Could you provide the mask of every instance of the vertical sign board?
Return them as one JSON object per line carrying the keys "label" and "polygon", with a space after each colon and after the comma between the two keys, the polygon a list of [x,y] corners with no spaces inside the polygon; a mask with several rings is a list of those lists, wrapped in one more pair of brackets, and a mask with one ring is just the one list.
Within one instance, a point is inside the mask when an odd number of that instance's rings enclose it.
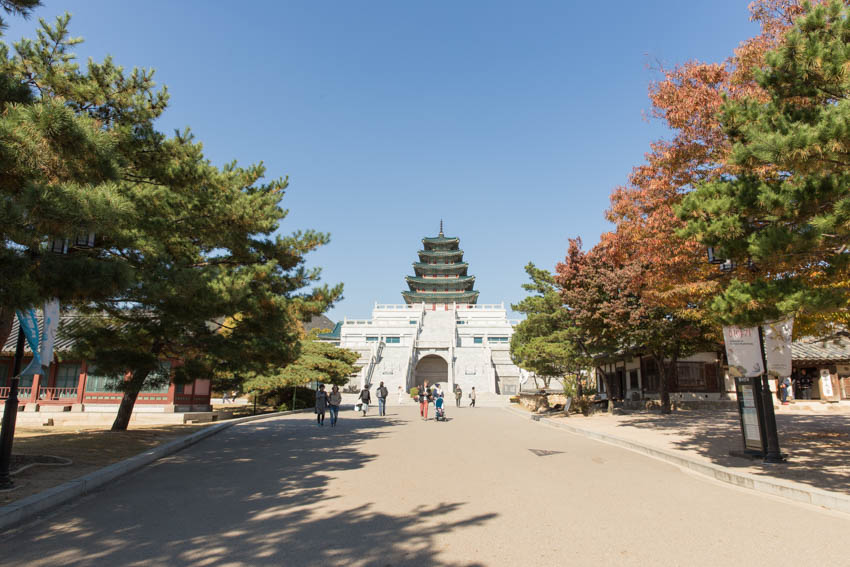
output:
{"label": "vertical sign board", "polygon": [[744,441],[744,445],[745,449],[764,453],[765,449],[757,407],[759,397],[755,383],[756,379],[747,377],[735,379],[738,401],[739,414]]}
{"label": "vertical sign board", "polygon": [[764,368],[758,327],[747,328],[728,326],[723,328],[724,340],[730,372],[735,378],[739,415],[744,441],[745,450],[766,454],[766,443],[761,416],[761,392],[760,377],[764,372]]}
{"label": "vertical sign board", "polygon": [[824,400],[828,400],[834,396],[834,392],[832,384],[832,380],[831,375],[829,369],[821,369],[820,373],[821,391],[821,398]]}

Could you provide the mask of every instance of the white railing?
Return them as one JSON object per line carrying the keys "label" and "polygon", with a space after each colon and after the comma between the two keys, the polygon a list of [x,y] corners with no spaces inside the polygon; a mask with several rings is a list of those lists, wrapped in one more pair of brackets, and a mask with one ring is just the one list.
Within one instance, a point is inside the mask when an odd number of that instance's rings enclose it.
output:
{"label": "white railing", "polygon": [[376,303],[374,309],[379,310],[406,311],[414,310],[421,311],[423,308],[423,304],[380,304]]}
{"label": "white railing", "polygon": [[473,305],[463,304],[459,304],[456,306],[458,310],[505,310],[504,302],[500,304],[479,304]]}
{"label": "white railing", "polygon": [[[426,303],[410,304],[380,304],[376,303],[374,309],[379,310],[405,311],[414,310],[421,310],[425,308]],[[475,305],[471,304],[453,304],[453,307],[458,310],[505,310],[504,302],[499,304],[479,304]],[[455,292],[446,292],[449,293],[457,293]]]}

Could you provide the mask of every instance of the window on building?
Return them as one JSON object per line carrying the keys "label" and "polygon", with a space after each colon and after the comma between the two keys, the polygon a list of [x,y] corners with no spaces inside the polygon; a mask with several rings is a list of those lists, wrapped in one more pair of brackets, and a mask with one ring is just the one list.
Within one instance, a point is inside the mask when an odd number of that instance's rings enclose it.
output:
{"label": "window on building", "polygon": [[473,337],[473,343],[476,344],[483,344],[483,337]]}
{"label": "window on building", "polygon": [[80,364],[72,363],[60,363],[57,369],[55,387],[62,389],[77,389],[81,368]]}
{"label": "window on building", "polygon": [[159,369],[153,372],[146,378],[145,383],[141,391],[148,393],[167,393],[169,389],[171,381],[171,363],[168,361],[162,361],[159,365]]}
{"label": "window on building", "polygon": [[660,383],[658,367],[654,359],[647,357],[641,357],[641,371],[643,379],[643,387],[646,391],[653,392],[658,392]]}
{"label": "window on building", "polygon": [[629,383],[630,381],[629,387],[633,390],[637,390],[639,386],[638,385],[639,380],[638,379],[638,369],[631,369],[629,375]]}
{"label": "window on building", "polygon": [[409,324],[415,325],[417,324],[417,320],[411,320],[410,319]]}
{"label": "window on building", "polygon": [[0,386],[7,386],[7,380],[9,373],[9,369],[8,365],[0,363]]}
{"label": "window on building", "polygon": [[717,365],[713,363],[697,362],[677,362],[676,390],[681,391],[718,391],[717,369]]}
{"label": "window on building", "polygon": [[506,343],[509,341],[508,337],[500,336],[491,336],[493,337],[488,337],[488,342],[491,343]]}
{"label": "window on building", "polygon": [[378,337],[376,336],[367,336],[366,338],[366,342],[376,342],[378,341]]}
{"label": "window on building", "polygon": [[121,378],[106,375],[100,372],[94,364],[88,364],[85,392],[111,392],[118,391],[116,387]]}
{"label": "window on building", "polygon": [[397,337],[385,337],[385,343],[390,344],[399,344],[400,342],[400,337],[395,336]]}

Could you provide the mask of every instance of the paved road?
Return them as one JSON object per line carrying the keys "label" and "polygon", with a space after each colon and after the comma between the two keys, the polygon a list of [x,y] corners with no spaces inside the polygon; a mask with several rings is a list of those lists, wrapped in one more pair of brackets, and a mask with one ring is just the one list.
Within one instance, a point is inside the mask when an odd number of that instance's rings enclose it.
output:
{"label": "paved road", "polygon": [[36,566],[73,565],[180,565],[227,566],[270,565],[688,565],[848,565],[849,517],[767,497],[708,481],[647,457],[543,426],[496,408],[449,409],[451,422],[422,422],[412,407],[390,408],[390,416],[360,418],[346,411],[337,429],[316,427],[308,414],[238,425],[25,526],[0,535],[0,564]]}

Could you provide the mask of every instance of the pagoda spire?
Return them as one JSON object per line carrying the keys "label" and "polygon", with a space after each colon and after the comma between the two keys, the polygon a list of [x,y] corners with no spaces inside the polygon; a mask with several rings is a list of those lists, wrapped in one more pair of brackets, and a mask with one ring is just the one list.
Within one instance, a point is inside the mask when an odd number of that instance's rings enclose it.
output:
{"label": "pagoda spire", "polygon": [[439,235],[435,237],[426,237],[422,239],[423,247],[418,253],[419,261],[413,264],[415,275],[405,277],[409,290],[401,292],[407,304],[425,303],[430,304],[475,304],[480,293],[474,289],[475,277],[468,274],[468,264],[463,261],[463,252],[459,247],[459,239],[455,237],[446,237],[443,232],[444,226],[441,218]]}

